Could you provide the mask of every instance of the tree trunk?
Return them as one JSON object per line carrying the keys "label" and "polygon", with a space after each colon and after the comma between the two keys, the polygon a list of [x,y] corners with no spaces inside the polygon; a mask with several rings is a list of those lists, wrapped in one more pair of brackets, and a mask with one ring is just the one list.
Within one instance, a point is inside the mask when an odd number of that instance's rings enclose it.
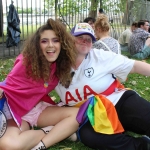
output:
{"label": "tree trunk", "polygon": [[0,0],[0,36],[4,35],[3,34],[3,11],[2,0]]}
{"label": "tree trunk", "polygon": [[58,11],[57,13],[58,10],[58,6],[57,8],[58,4],[58,0],[55,0],[55,21],[58,17],[57,16]]}
{"label": "tree trunk", "polygon": [[100,8],[103,8],[103,4],[102,0],[100,0]]}
{"label": "tree trunk", "polygon": [[98,0],[91,0],[91,8],[88,16],[91,17],[96,18],[97,16],[97,10],[98,4]]}

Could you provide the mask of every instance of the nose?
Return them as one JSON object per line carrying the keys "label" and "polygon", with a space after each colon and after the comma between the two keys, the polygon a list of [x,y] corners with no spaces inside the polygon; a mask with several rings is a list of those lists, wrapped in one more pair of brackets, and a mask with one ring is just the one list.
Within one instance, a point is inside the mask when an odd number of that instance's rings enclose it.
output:
{"label": "nose", "polygon": [[48,44],[48,47],[53,47],[54,46],[52,41],[50,40]]}
{"label": "nose", "polygon": [[87,40],[85,39],[83,39],[83,43],[86,43]]}

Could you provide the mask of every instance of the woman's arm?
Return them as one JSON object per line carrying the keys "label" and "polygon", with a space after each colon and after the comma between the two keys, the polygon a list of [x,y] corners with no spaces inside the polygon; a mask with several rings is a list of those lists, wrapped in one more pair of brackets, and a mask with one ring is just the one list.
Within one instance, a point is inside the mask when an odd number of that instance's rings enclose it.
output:
{"label": "woman's arm", "polygon": [[135,61],[134,65],[131,71],[129,72],[132,73],[136,73],[147,76],[150,76],[150,64],[140,61]]}

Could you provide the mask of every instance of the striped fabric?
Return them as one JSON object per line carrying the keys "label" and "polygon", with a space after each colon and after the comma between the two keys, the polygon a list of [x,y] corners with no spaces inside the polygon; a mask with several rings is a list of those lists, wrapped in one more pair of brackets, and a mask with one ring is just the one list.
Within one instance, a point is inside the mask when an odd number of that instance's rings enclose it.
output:
{"label": "striped fabric", "polygon": [[83,123],[87,120],[89,120],[95,131],[100,133],[107,134],[113,134],[120,133],[124,132],[124,130],[118,118],[118,116],[114,106],[107,98],[100,94],[98,95],[96,95],[90,98],[82,104],[77,115],[77,118],[76,118],[80,125],[85,124]]}

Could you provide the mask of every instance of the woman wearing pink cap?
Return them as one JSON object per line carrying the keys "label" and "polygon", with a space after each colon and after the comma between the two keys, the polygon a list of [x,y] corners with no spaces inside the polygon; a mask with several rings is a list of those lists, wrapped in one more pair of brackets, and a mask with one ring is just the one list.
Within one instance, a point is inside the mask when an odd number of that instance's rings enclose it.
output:
{"label": "woman wearing pink cap", "polygon": [[[116,54],[111,52],[97,49],[92,49],[92,45],[95,40],[94,36],[94,32],[92,28],[88,24],[84,23],[79,23],[72,29],[71,33],[75,39],[75,43],[77,52],[76,65],[72,67],[71,75],[73,77],[69,86],[63,87],[60,82],[57,86],[56,90],[59,95],[61,99],[66,105],[76,107],[81,107],[77,116],[78,123],[81,123],[80,129],[78,131],[78,137],[85,145],[94,149],[121,150],[150,150],[150,141],[148,137],[150,136],[150,102],[149,102],[138,95],[135,91],[126,89],[117,79],[119,78],[120,80],[125,81],[129,73],[138,73],[146,76],[150,76],[150,64],[143,62],[129,59],[121,55]],[[148,135],[136,138],[125,134],[125,131],[131,131],[143,135]]]}

